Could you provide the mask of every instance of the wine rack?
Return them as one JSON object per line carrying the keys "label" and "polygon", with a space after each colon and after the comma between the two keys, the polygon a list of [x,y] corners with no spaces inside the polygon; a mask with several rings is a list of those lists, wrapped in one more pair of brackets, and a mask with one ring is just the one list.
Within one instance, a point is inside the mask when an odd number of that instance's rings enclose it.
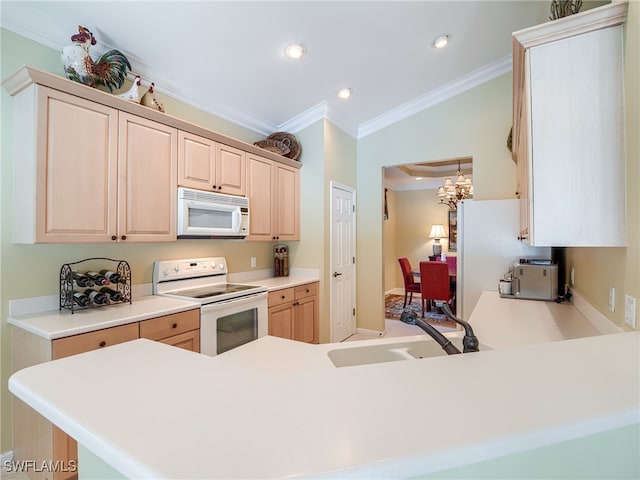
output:
{"label": "wine rack", "polygon": [[[126,261],[100,257],[94,257],[75,262],[63,264],[60,271],[60,309],[70,310],[72,314],[77,310],[82,310],[94,308],[100,308],[112,305],[127,303],[132,304],[131,281],[131,270],[129,265]],[[82,286],[77,285],[76,275],[82,276],[99,262],[101,269],[115,273],[119,278],[117,282],[108,282],[107,284]],[[103,303],[97,303],[90,301],[85,305],[80,305],[75,301],[76,295],[83,295],[87,289],[94,288],[97,293],[101,293],[107,300]],[[113,293],[109,294],[99,290],[107,286]],[[115,301],[112,297],[118,297]]]}

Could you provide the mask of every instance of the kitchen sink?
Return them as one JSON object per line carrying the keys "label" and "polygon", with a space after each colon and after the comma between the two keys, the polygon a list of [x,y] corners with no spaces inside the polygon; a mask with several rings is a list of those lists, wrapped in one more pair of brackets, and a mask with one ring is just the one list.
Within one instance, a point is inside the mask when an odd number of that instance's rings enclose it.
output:
{"label": "kitchen sink", "polygon": [[[360,346],[330,350],[326,353],[336,367],[344,367],[370,364],[419,359],[447,355],[445,351],[432,339],[416,341]],[[462,338],[451,338],[452,343],[461,351],[463,350],[462,343]],[[482,343],[479,347],[480,351],[491,349]]]}

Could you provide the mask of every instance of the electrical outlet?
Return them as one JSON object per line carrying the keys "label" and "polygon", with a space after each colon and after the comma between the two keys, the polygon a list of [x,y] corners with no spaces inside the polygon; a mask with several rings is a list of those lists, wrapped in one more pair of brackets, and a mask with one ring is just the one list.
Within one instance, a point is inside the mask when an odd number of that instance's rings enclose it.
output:
{"label": "electrical outlet", "polygon": [[609,287],[609,311],[611,312],[615,312],[615,287],[610,286],[612,287]]}
{"label": "electrical outlet", "polygon": [[255,268],[256,266],[256,257],[251,256],[253,257],[250,258],[251,268]]}
{"label": "electrical outlet", "polygon": [[625,295],[625,322],[634,329],[637,328],[637,318],[636,299],[628,295]]}

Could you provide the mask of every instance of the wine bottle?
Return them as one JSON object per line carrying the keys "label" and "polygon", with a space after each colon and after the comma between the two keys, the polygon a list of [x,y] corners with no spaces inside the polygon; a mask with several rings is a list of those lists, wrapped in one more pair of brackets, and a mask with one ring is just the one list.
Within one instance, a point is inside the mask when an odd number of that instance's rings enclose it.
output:
{"label": "wine bottle", "polygon": [[124,298],[121,292],[117,291],[105,286],[100,289],[100,292],[105,293],[103,294],[108,295],[111,301],[118,302],[123,301]]}
{"label": "wine bottle", "polygon": [[94,283],[91,278],[84,274],[79,273],[77,272],[73,272],[73,278],[77,286],[85,288],[87,287],[91,287],[95,284]]}
{"label": "wine bottle", "polygon": [[73,294],[73,299],[74,303],[80,306],[85,307],[90,306],[92,302],[88,295],[84,293],[78,291],[74,291]]}
{"label": "wine bottle", "polygon": [[120,274],[117,273],[106,269],[100,270],[100,274],[104,276],[110,283],[116,283],[123,282],[124,279],[122,278]]}
{"label": "wine bottle", "polygon": [[99,305],[107,304],[108,303],[108,299],[106,295],[105,294],[92,289],[88,289],[84,292],[94,304]]}
{"label": "wine bottle", "polygon": [[105,277],[105,276],[101,274],[96,272],[90,271],[91,272],[86,272],[86,276],[87,276],[97,285],[104,285],[108,283],[108,281]]}

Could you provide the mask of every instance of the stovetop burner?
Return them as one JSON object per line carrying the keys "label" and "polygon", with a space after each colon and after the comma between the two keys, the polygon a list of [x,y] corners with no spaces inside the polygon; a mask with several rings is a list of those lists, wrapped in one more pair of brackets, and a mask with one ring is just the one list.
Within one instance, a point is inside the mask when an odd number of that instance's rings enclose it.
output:
{"label": "stovetop burner", "polygon": [[153,293],[157,295],[163,295],[197,302],[203,305],[207,304],[223,302],[237,298],[244,298],[251,295],[266,292],[268,288],[258,285],[246,285],[234,283],[227,283],[227,266],[225,257],[210,257],[206,258],[162,261],[154,262],[153,283]]}
{"label": "stovetop burner", "polygon": [[200,299],[219,296],[220,295],[245,291],[245,290],[256,289],[257,286],[237,284],[232,284],[224,283],[226,284],[212,285],[201,288],[196,288],[184,290],[168,291],[164,293],[168,295],[173,295]]}

